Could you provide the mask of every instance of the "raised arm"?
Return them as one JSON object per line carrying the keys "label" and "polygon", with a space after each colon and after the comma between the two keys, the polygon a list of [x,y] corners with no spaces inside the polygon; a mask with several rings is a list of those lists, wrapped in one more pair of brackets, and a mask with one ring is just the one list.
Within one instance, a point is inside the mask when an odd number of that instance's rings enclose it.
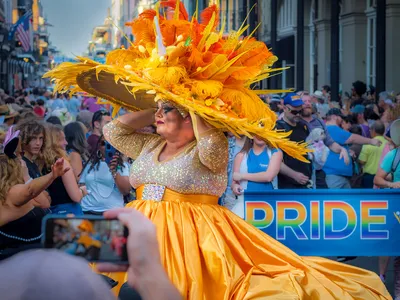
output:
{"label": "raised arm", "polygon": [[83,192],[79,187],[76,178],[73,172],[70,168],[70,163],[69,165],[68,161],[64,161],[64,167],[70,169],[70,170],[65,173],[62,177],[62,180],[66,190],[69,196],[73,202],[75,202],[79,203],[84,195],[83,196]]}
{"label": "raised arm", "polygon": [[136,159],[142,150],[144,146],[150,142],[160,138],[159,136],[150,134],[145,134],[134,132],[137,130],[154,123],[154,108],[142,111],[130,113],[122,116],[106,125],[103,129],[103,133],[106,140],[114,147],[122,153],[131,158]]}
{"label": "raised arm", "polygon": [[351,136],[347,139],[345,143],[348,144],[358,144],[363,145],[367,144],[376,146],[380,146],[381,142],[377,139],[373,139],[367,138],[357,134],[351,134]]}
{"label": "raised arm", "polygon": [[50,185],[57,177],[61,176],[66,173],[70,169],[64,169],[64,159],[59,159],[52,167],[52,172],[44,176],[42,176],[24,184],[18,184],[10,188],[9,193],[8,191],[6,201],[10,204],[14,206],[22,206],[30,201],[36,197]]}

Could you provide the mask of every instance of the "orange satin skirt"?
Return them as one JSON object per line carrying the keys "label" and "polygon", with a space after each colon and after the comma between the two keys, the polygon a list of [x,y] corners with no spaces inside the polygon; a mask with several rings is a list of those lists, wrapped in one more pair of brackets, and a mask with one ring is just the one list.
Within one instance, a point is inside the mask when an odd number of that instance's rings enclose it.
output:
{"label": "orange satin skirt", "polygon": [[[259,299],[267,300],[290,299],[316,299],[325,300],[336,299],[340,300],[353,299],[392,299],[384,285],[375,273],[359,268],[318,257],[301,257],[282,244],[246,222],[225,208],[217,205],[217,197],[206,195],[185,195],[166,189],[162,201],[136,200],[126,205],[143,213],[156,224],[162,262],[171,280],[181,293],[184,299],[197,300],[226,300]],[[116,290],[126,281],[126,273],[108,273],[107,275],[120,282]],[[141,199],[143,187],[137,190],[138,199]]]}

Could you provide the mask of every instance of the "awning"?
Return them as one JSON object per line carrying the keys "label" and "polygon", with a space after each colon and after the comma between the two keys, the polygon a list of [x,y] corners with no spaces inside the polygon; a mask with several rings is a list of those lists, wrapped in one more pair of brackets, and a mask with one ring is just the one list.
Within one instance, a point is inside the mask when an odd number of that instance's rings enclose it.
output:
{"label": "awning", "polygon": [[34,73],[34,66],[32,63],[23,61],[24,60],[9,59],[8,62],[8,72],[11,74],[19,73],[30,74]]}
{"label": "awning", "polygon": [[19,71],[18,69],[19,61],[15,59],[9,59],[8,62],[8,73],[13,74],[17,73]]}

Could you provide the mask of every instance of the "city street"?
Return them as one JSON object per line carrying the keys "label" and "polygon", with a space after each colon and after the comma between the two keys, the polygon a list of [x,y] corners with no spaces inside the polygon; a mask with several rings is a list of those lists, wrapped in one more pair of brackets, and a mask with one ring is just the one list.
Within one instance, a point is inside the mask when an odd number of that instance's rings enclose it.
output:
{"label": "city street", "polygon": [[[363,268],[374,272],[378,274],[379,267],[378,266],[378,257],[357,257],[356,259],[346,262],[346,264],[347,264]],[[394,271],[393,260],[392,258],[389,264],[388,271],[386,274],[386,286],[388,290],[394,298]],[[336,260],[336,257],[327,257],[334,260]]]}

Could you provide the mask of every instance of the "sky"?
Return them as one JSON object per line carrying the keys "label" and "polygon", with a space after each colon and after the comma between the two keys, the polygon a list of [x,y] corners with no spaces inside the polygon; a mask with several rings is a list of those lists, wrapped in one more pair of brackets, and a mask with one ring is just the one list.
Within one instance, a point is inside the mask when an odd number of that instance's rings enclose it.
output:
{"label": "sky", "polygon": [[45,17],[47,17],[47,22],[55,27],[48,27],[51,43],[59,49],[65,55],[69,57],[76,55],[82,55],[87,49],[88,43],[91,39],[92,30],[95,26],[102,25],[107,15],[107,8],[111,6],[111,0],[41,0]]}

